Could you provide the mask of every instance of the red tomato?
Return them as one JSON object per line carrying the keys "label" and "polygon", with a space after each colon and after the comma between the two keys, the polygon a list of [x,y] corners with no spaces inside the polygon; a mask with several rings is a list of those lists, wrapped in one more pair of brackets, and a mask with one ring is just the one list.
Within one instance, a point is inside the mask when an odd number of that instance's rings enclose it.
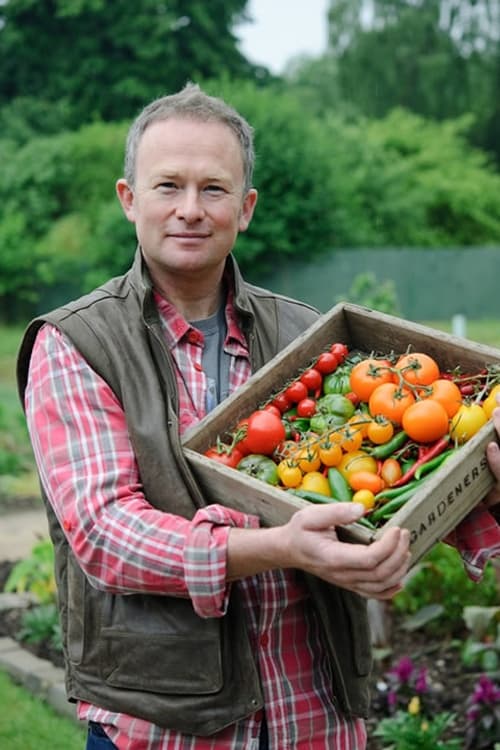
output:
{"label": "red tomato", "polygon": [[251,453],[270,455],[281,442],[285,440],[286,436],[285,428],[280,418],[270,411],[262,410],[257,410],[250,415],[248,422],[247,433],[245,439],[245,446],[249,449]]}
{"label": "red tomato", "polygon": [[322,374],[329,374],[335,371],[340,361],[337,355],[330,352],[324,352],[320,354],[315,364],[315,368]]}
{"label": "red tomato", "polygon": [[227,449],[220,449],[215,446],[208,449],[204,455],[213,460],[215,460],[224,465],[235,469],[236,467],[243,457],[244,454],[237,448]]}
{"label": "red tomato", "polygon": [[277,407],[281,414],[282,414],[289,410],[292,406],[292,402],[285,396],[284,391],[275,396],[271,403],[272,405]]}
{"label": "red tomato", "polygon": [[298,402],[297,407],[297,415],[300,417],[312,417],[316,412],[316,403],[315,399],[307,397]]}
{"label": "red tomato", "polygon": [[293,382],[285,389],[284,394],[287,399],[293,403],[297,403],[308,396],[308,390],[305,384],[301,380],[297,380]]}
{"label": "red tomato", "polygon": [[267,403],[263,408],[264,410],[269,411],[279,417],[281,417],[281,412],[279,408],[273,403]]}
{"label": "red tomato", "polygon": [[330,352],[339,357],[339,363],[342,363],[346,358],[349,352],[348,348],[345,344],[337,342],[333,344],[330,348]]}
{"label": "red tomato", "polygon": [[305,384],[309,391],[315,391],[321,388],[323,379],[321,374],[318,370],[314,368],[310,368],[302,373],[299,380]]}

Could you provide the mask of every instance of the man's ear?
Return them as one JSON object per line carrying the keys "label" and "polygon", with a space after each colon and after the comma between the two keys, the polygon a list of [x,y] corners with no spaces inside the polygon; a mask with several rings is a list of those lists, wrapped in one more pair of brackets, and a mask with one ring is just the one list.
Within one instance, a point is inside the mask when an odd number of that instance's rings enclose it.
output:
{"label": "man's ear", "polygon": [[116,192],[126,218],[131,222],[135,223],[134,194],[127,181],[123,177],[116,182]]}
{"label": "man's ear", "polygon": [[257,201],[258,196],[257,189],[251,188],[247,193],[244,199],[239,220],[239,231],[245,231],[248,227],[252,218]]}

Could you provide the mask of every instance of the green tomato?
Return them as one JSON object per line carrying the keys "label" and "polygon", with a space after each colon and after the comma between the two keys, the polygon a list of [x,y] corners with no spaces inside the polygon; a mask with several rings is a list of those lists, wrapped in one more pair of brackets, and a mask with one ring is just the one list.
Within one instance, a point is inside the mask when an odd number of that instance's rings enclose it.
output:
{"label": "green tomato", "polygon": [[279,480],[277,466],[273,460],[269,457],[261,454],[249,454],[242,459],[238,464],[236,468],[240,471],[248,475],[272,485],[277,485]]}
{"label": "green tomato", "polygon": [[338,368],[336,371],[326,376],[323,381],[323,392],[325,395],[332,394],[343,394],[347,393],[351,390],[350,383],[350,369],[342,368]]}
{"label": "green tomato", "polygon": [[317,400],[317,410],[319,414],[326,415],[334,415],[342,417],[346,421],[351,417],[352,417],[355,411],[355,405],[347,398],[341,394],[328,394]]}
{"label": "green tomato", "polygon": [[345,423],[345,419],[341,416],[333,414],[317,414],[312,417],[310,421],[310,428],[312,432],[321,435],[340,427]]}

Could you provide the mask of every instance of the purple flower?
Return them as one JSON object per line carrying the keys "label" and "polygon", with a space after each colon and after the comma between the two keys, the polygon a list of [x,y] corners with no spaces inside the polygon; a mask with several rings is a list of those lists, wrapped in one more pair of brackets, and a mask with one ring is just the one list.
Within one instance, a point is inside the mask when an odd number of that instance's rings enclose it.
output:
{"label": "purple flower", "polygon": [[422,667],[419,671],[417,678],[415,682],[415,688],[416,692],[421,694],[426,692],[428,688],[427,679],[427,668]]}
{"label": "purple flower", "polygon": [[494,682],[485,675],[481,675],[475,687],[471,700],[472,704],[484,703],[487,704],[494,705],[500,701],[500,688],[497,687]]}
{"label": "purple flower", "polygon": [[390,670],[389,669],[389,674],[395,675],[401,683],[408,683],[412,675],[414,670],[414,666],[413,662],[410,658],[405,656],[401,658],[397,664]]}

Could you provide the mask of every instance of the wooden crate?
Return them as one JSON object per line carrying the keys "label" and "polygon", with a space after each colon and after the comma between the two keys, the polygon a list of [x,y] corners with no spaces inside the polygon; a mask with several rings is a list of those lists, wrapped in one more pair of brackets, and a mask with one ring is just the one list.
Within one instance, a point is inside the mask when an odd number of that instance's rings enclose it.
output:
{"label": "wooden crate", "polygon": [[[250,378],[245,385],[227,399],[184,436],[183,442],[185,454],[194,474],[210,502],[218,502],[241,511],[258,515],[265,526],[284,524],[298,509],[307,506],[307,502],[205,457],[202,453],[244,418],[282,389],[285,383],[296,377],[336,340],[366,354],[402,354],[408,350],[425,352],[434,358],[444,371],[459,366],[463,372],[473,372],[492,364],[500,364],[500,350],[446,334],[433,329],[349,303],[341,303],[319,318],[316,323]],[[353,524],[338,531],[344,539],[362,543],[369,543],[380,536],[387,527],[396,525],[410,529],[413,565],[438,541],[448,534],[486,494],[494,483],[485,458],[485,446],[497,436],[490,421],[429,479],[407,504],[384,526],[374,532],[359,524]]]}

